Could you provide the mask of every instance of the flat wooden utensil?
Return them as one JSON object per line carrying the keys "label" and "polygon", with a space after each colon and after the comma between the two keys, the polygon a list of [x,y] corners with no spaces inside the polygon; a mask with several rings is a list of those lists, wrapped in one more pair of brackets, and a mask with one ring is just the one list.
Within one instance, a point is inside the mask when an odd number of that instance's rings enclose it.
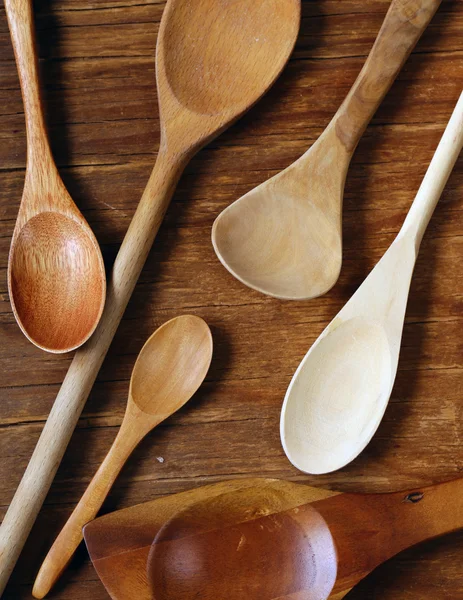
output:
{"label": "flat wooden utensil", "polygon": [[150,552],[147,571],[154,598],[158,600],[243,600],[340,600],[362,579],[379,565],[401,551],[429,539],[463,528],[463,479],[417,490],[387,494],[339,494],[279,511],[261,504],[261,488],[239,490],[206,499],[179,512],[159,530]]}
{"label": "flat wooden utensil", "polygon": [[89,226],[69,195],[61,179],[52,156],[46,132],[40,95],[31,0],[5,0],[5,8],[14,49],[24,104],[27,139],[27,166],[23,195],[12,239],[8,265],[8,289],[13,312],[22,331],[30,341],[42,349],[55,353],[67,352],[81,346],[94,332],[103,311],[106,291],[106,274],[100,248]]}
{"label": "flat wooden utensil", "polygon": [[414,201],[399,233],[385,254],[353,296],[317,339],[300,364],[293,377],[286,394],[281,413],[281,441],[289,459],[299,470],[315,474],[326,473],[341,468],[354,459],[371,440],[385,412],[396,376],[405,313],[413,270],[423,235],[463,145],[463,97],[462,93]]}
{"label": "flat wooden utensil", "polygon": [[350,162],[361,136],[401,68],[440,4],[442,0],[393,0],[369,57],[345,100],[323,134],[303,156],[284,171],[254,189],[229,206],[217,218],[212,229],[212,240],[217,256],[230,273],[247,286],[269,295],[284,299],[310,299],[326,293],[337,281],[342,263],[342,205],[345,181]]}
{"label": "flat wooden utensil", "polygon": [[3,590],[43,502],[137,281],[183,168],[199,148],[217,135],[246,111],[267,91],[284,67],[296,41],[300,19],[300,0],[180,0],[168,0],[160,26],[157,45],[157,80],[161,125],[161,142],[156,164],[115,261],[108,287],[105,309],[95,333],[86,345],[76,353],[41,435],[29,464],[0,528],[0,595]]}
{"label": "flat wooden utensil", "polygon": [[179,512],[198,502],[229,494],[239,490],[250,489],[255,504],[251,514],[255,516],[279,512],[310,502],[336,495],[336,492],[310,487],[289,482],[271,479],[241,479],[206,486],[171,496],[165,497],[105,515],[87,524],[84,529],[84,538],[94,566],[103,584],[113,600],[152,600],[153,596],[147,579],[146,568],[150,547],[161,527]]}
{"label": "flat wooden utensil", "polygon": [[85,524],[95,518],[122,467],[140,441],[155,427],[182,407],[195,393],[205,378],[212,358],[212,337],[209,327],[201,318],[187,315],[175,318],[162,325],[146,342],[136,361],[130,382],[129,397],[125,416],[118,434],[110,450],[69,519],[55,541],[41,567],[34,584],[33,595],[37,598],[42,598],[47,594],[69,562],[83,538],[82,529]]}

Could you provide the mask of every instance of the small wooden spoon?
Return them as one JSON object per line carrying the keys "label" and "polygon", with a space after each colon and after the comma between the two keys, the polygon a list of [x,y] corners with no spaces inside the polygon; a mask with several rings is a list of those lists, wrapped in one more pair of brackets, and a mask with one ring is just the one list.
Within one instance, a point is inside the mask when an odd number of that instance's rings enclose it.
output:
{"label": "small wooden spoon", "polygon": [[68,193],[60,177],[52,156],[47,137],[40,98],[31,0],[5,0],[5,6],[19,74],[25,111],[27,139],[27,167],[23,195],[12,240],[8,266],[8,284],[11,303],[16,320],[26,337],[38,347],[53,353],[63,353],[79,347],[90,337],[99,322],[104,306],[106,290],[105,269],[99,246],[90,228]]}
{"label": "small wooden spoon", "polygon": [[371,440],[385,412],[396,376],[405,313],[411,279],[421,240],[452,169],[463,146],[463,98],[462,94],[437,149],[413,204],[398,235],[383,257],[357,291],[315,342],[300,364],[287,391],[281,414],[281,440],[289,460],[301,471],[316,474],[325,473],[339,469],[354,459]]}
{"label": "small wooden spoon", "polygon": [[194,316],[181,316],[167,322],[156,331],[145,344],[138,357],[131,378],[128,403],[124,419],[113,445],[66,524],[55,541],[43,563],[34,584],[33,595],[37,598],[44,598],[64,570],[82,539],[82,527],[96,516],[116,478],[129,456],[142,439],[156,426],[182,407],[195,393],[205,378],[212,358],[212,338],[208,325],[201,319]]}
{"label": "small wooden spoon", "polygon": [[334,285],[338,278],[342,261],[342,223],[341,214],[345,180],[351,159],[362,134],[407,58],[440,4],[442,0],[393,0],[376,41],[364,66],[345,100],[321,137],[301,158],[281,173],[254,189],[225,209],[215,221],[212,232],[212,240],[217,256],[230,273],[247,286],[269,295],[284,299],[309,299],[324,294]]}
{"label": "small wooden spoon", "polygon": [[168,0],[160,26],[157,43],[156,66],[161,126],[161,140],[157,161],[113,266],[104,312],[95,333],[85,346],[78,350],[68,371],[24,475],[0,527],[0,595],[3,590],[40,509],[141,272],[181,173],[190,159],[203,145],[216,136],[259,100],[274,82],[286,64],[296,41],[300,20],[300,0]]}
{"label": "small wooden spoon", "polygon": [[262,501],[262,491],[257,487],[255,496],[252,488],[212,497],[189,507],[175,516],[159,530],[151,549],[147,569],[154,597],[158,600],[243,600],[340,600],[362,579],[379,565],[401,551],[423,541],[463,528],[463,478],[455,481],[417,490],[387,494],[338,494],[280,511],[269,508]]}

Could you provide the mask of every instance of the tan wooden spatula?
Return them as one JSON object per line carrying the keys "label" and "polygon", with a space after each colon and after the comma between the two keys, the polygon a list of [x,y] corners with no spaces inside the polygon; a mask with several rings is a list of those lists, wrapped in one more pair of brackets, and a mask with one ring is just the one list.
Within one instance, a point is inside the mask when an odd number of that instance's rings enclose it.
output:
{"label": "tan wooden spatula", "polygon": [[44,598],[68,563],[82,539],[82,527],[96,516],[122,467],[139,442],[155,427],[182,407],[193,395],[204,380],[212,358],[212,338],[208,325],[199,317],[187,315],[172,319],[159,328],[149,339],[141,350],[134,367],[130,383],[129,398],[125,416],[118,434],[110,450],[69,519],[55,541],[42,565],[34,585],[33,594],[36,598]]}
{"label": "tan wooden spatula", "polygon": [[341,215],[345,180],[351,159],[362,134],[407,58],[440,4],[441,0],[393,0],[369,57],[345,100],[322,135],[302,157],[282,172],[249,192],[228,207],[217,218],[212,229],[212,240],[217,256],[230,273],[247,286],[269,295],[284,299],[310,299],[325,293],[334,285],[338,278],[342,260],[342,230]]}

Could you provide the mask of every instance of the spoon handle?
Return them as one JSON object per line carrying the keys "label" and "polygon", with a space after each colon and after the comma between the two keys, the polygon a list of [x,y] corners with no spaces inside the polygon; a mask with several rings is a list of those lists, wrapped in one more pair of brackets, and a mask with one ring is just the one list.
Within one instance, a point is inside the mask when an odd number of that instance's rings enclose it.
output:
{"label": "spoon handle", "polygon": [[37,598],[43,598],[51,589],[66,567],[83,538],[82,528],[96,517],[114,482],[131,453],[146,434],[162,420],[156,417],[142,412],[133,402],[129,402],[126,414],[117,436],[112,446],[68,520],[54,542],[41,566],[33,587],[33,595]]}
{"label": "spoon handle", "polygon": [[462,92],[430,164],[413,203],[408,213],[398,237],[410,234],[414,236],[417,251],[425,231],[457,159],[463,147],[463,92]]}
{"label": "spoon handle", "polygon": [[34,20],[31,0],[4,0],[5,8],[18,71],[24,106],[26,124],[27,144],[27,163],[29,169],[41,166],[47,169],[54,166],[53,160],[47,136],[41,101],[38,74],[38,65],[35,40]]}
{"label": "spoon handle", "polygon": [[371,51],[362,69],[349,93],[333,119],[331,126],[335,128],[336,135],[348,152],[353,153],[364,131],[406,60],[437,10],[442,0],[393,0]]}
{"label": "spoon handle", "polygon": [[102,317],[91,339],[76,352],[50,413],[26,470],[0,527],[0,597],[46,496],[90,392],[138,279],[186,161],[186,156],[171,157],[160,150],[157,161],[114,263],[111,278],[107,286],[107,298]]}
{"label": "spoon handle", "polygon": [[311,504],[329,523],[331,533],[336,541],[338,556],[338,573],[335,591],[352,587],[359,579],[359,573],[363,576],[372,571],[375,567],[404,550],[420,543],[463,528],[463,478],[452,481],[414,490],[384,494],[344,494]]}

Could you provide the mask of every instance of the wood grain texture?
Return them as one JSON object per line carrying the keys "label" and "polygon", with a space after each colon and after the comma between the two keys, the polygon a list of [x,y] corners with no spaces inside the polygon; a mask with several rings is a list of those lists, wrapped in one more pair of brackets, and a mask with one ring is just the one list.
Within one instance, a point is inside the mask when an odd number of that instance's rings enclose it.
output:
{"label": "wood grain texture", "polygon": [[423,236],[463,146],[463,92],[454,109],[415,198],[400,230],[392,244],[346,304],[328,325],[310,348],[298,367],[286,392],[281,414],[280,433],[283,447],[290,462],[305,473],[322,474],[341,469],[358,456],[372,439],[384,415],[394,385],[402,342],[403,327],[412,276]]}
{"label": "wood grain texture", "polygon": [[[295,484],[281,481],[279,504],[272,500],[272,495],[259,487],[233,491],[205,498],[179,511],[161,527],[152,544],[148,560],[147,576],[155,598],[161,600],[189,600],[193,598],[212,600],[218,598],[260,600],[321,600],[344,597],[355,585],[380,564],[406,548],[439,535],[456,531],[463,527],[462,478],[439,485],[388,494],[342,494],[320,499],[310,498],[311,486],[301,486],[300,504],[294,506]],[[131,595],[115,594],[115,600],[136,600],[137,594]],[[304,490],[308,500],[303,500]]]}
{"label": "wood grain texture", "polygon": [[[160,122],[161,136],[158,155],[140,200],[110,271],[103,313],[91,338],[74,356],[27,467],[0,527],[0,555],[8,556],[8,560],[0,564],[0,595],[3,590],[34,522],[42,506],[140,275],[182,172],[195,153],[250,108],[269,88],[287,63],[295,44],[299,30],[301,11],[300,0],[259,0],[249,5],[249,0],[227,1],[219,5],[213,0],[202,0],[194,7],[183,0],[169,0],[162,15],[156,50],[156,79],[161,117]],[[204,35],[198,35],[199,24],[204,25]],[[214,89],[209,72],[214,73]],[[190,50],[184,40],[189,40]]]}
{"label": "wood grain texture", "polygon": [[[187,311],[203,317],[211,326],[216,346],[208,380],[187,410],[182,410],[140,445],[109,496],[105,509],[112,510],[227,478],[253,476],[281,477],[344,491],[386,491],[431,483],[459,476],[463,462],[462,435],[462,228],[463,162],[460,157],[423,241],[411,288],[398,375],[386,415],[371,445],[356,461],[338,473],[317,477],[304,477],[288,464],[279,440],[278,422],[283,396],[296,367],[311,344],[349,298],[393,240],[412,201],[463,86],[463,5],[457,0],[445,0],[361,140],[348,173],[344,201],[344,264],[338,284],[323,298],[294,304],[264,297],[235,281],[220,265],[209,242],[213,220],[226,206],[297,159],[319,136],[357,78],[390,4],[382,0],[304,0],[302,26],[293,60],[268,96],[219,140],[210,144],[192,161],[180,182],[158,237],[45,504],[3,598],[10,600],[30,599],[32,583],[45,554],[107,452],[124,413],[131,370],[138,353],[149,334],[166,319]],[[65,184],[102,243],[108,266],[113,261],[152,168],[160,135],[154,80],[154,48],[164,2],[42,0],[36,3],[38,40],[45,104],[52,148]],[[6,273],[7,257],[23,183],[26,145],[22,103],[4,11],[0,9],[0,377],[1,395],[0,470],[2,515],[10,503],[71,360],[72,356],[46,356],[31,346],[17,328],[7,296]],[[435,600],[463,600],[461,534],[455,534],[402,554],[383,566],[348,595],[349,600]],[[50,598],[102,600],[108,597],[84,551],[79,553]]]}
{"label": "wood grain texture", "polygon": [[215,252],[222,263],[239,281],[260,292],[282,299],[303,300],[312,299],[325,294],[337,282],[342,264],[342,209],[346,176],[355,149],[364,131],[403,65],[440,5],[442,0],[392,0],[369,55],[351,89],[327,127],[313,145],[297,160],[288,167],[252,190],[226,208],[215,220],[212,230],[212,240]]}
{"label": "wood grain texture", "polygon": [[[40,89],[34,23],[31,0],[6,0],[5,5],[23,98],[27,139],[27,161],[24,188],[9,255],[8,284],[12,308],[19,325],[28,339],[39,347],[51,352],[62,353],[74,350],[84,343],[94,331],[103,311],[106,292],[106,278],[102,255],[94,235],[66,189],[59,174],[51,153],[44,120]],[[14,536],[8,540],[8,545],[15,547],[18,543]],[[6,561],[5,543],[0,543],[2,555]],[[26,529],[25,525],[18,522],[17,529]]]}
{"label": "wood grain texture", "polygon": [[[177,513],[185,510],[194,504],[220,496],[222,500],[211,515],[216,523],[221,523],[225,517],[231,521],[244,517],[241,511],[243,507],[249,508],[249,502],[259,505],[257,509],[245,511],[244,520],[254,518],[258,515],[271,514],[309,502],[332,496],[336,493],[321,489],[280,480],[256,478],[234,480],[208,485],[110,513],[89,523],[84,529],[85,541],[94,566],[111,597],[123,600],[134,598],[138,600],[151,600],[152,595],[147,575],[147,564],[152,542],[162,527],[168,523]],[[240,503],[236,502],[235,492],[239,492]],[[249,488],[250,497],[245,494]]]}

